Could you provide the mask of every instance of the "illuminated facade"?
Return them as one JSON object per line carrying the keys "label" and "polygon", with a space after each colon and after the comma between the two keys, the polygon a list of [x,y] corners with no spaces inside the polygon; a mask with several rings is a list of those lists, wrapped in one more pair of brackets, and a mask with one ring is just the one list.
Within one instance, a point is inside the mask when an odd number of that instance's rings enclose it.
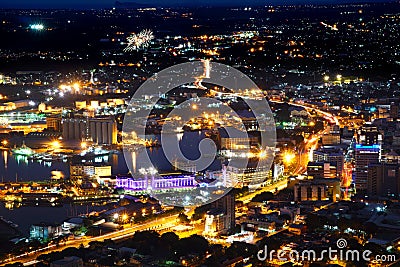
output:
{"label": "illuminated facade", "polygon": [[197,185],[194,175],[181,175],[179,176],[175,176],[159,177],[151,176],[143,178],[139,178],[125,177],[118,176],[116,179],[116,188],[122,188],[127,191],[138,192],[148,190],[157,190],[180,189],[188,189],[195,188]]}
{"label": "illuminated facade", "polygon": [[264,164],[259,164],[259,166],[248,166],[245,168],[240,168],[233,166],[227,165],[226,175],[230,178],[226,179],[232,181],[232,184],[238,187],[253,185],[261,184],[267,180],[272,179],[273,175],[273,171],[268,167]]}
{"label": "illuminated facade", "polygon": [[93,177],[107,177],[111,176],[112,172],[112,166],[96,166],[93,164],[87,163],[89,164],[85,164],[81,163],[83,164],[71,164],[70,167],[70,179],[72,180]]}
{"label": "illuminated facade", "polygon": [[95,143],[100,144],[117,144],[117,125],[115,119],[111,117],[107,117],[105,118],[69,118],[63,119],[62,124],[63,136],[63,140],[75,140],[80,141],[90,137]]}
{"label": "illuminated facade", "polygon": [[52,130],[57,132],[61,132],[62,131],[61,126],[61,122],[62,120],[61,115],[54,115],[46,117],[46,123],[47,129]]}
{"label": "illuminated facade", "polygon": [[335,179],[330,178],[328,179],[320,179],[300,181],[299,183],[295,185],[294,190],[294,201],[320,201],[329,199],[335,202],[340,198],[340,179]]}
{"label": "illuminated facade", "polygon": [[214,236],[220,234],[229,234],[234,230],[235,226],[235,199],[234,194],[228,192],[228,194],[217,200],[211,203],[211,210],[207,213],[206,217],[204,235]]}
{"label": "illuminated facade", "polygon": [[367,189],[368,169],[369,164],[370,165],[379,163],[380,157],[381,146],[377,144],[372,145],[368,145],[356,144],[355,153],[355,181],[356,189],[364,191]]}
{"label": "illuminated facade", "polygon": [[62,227],[61,225],[51,224],[41,223],[39,224],[35,224],[31,226],[30,231],[30,239],[41,240],[47,240],[55,238],[61,235],[62,235]]}
{"label": "illuminated facade", "polygon": [[369,165],[368,169],[367,192],[369,195],[378,196],[395,196],[397,197],[400,193],[400,166],[397,162],[395,163],[384,163]]}

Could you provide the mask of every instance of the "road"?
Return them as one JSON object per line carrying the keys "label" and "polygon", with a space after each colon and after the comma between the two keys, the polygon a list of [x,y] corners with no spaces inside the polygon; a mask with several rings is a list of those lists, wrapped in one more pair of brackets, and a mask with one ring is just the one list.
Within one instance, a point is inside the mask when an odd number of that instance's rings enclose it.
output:
{"label": "road", "polygon": [[[324,135],[328,133],[327,129],[324,130],[312,135],[308,138],[304,140],[304,144],[299,148],[299,157],[297,161],[297,165],[295,170],[293,171],[293,175],[297,175],[304,174],[307,170],[308,161],[312,161],[312,157],[313,151],[317,148],[319,139]],[[333,115],[326,111],[305,104],[292,102],[286,102],[290,105],[301,107],[305,109],[305,110],[309,112],[313,110],[314,111],[326,120],[337,125],[340,125],[340,117]],[[283,104],[285,102],[273,100],[269,100],[270,102]]]}
{"label": "road", "polygon": [[327,120],[331,123],[333,123],[337,125],[340,125],[339,119],[341,119],[337,116],[335,116],[326,111],[322,110],[312,106],[301,103],[289,102],[285,102],[274,100],[269,100],[269,102],[277,103],[281,104],[286,103],[290,105],[301,107],[305,109],[306,111],[311,112],[309,111],[314,111]]}
{"label": "road", "polygon": [[327,129],[322,131],[316,134],[311,135],[310,137],[305,139],[298,152],[299,156],[297,160],[297,164],[296,168],[293,172],[293,175],[297,175],[304,174],[307,170],[307,166],[309,162],[313,160],[313,152],[318,146],[318,142],[319,140],[323,135],[328,133]]}
{"label": "road", "polygon": [[288,182],[287,178],[285,178],[275,183],[268,186],[263,187],[249,194],[238,199],[237,200],[237,201],[241,201],[245,204],[250,202],[252,198],[253,198],[258,194],[262,193],[263,192],[275,192],[277,188],[278,191],[281,190],[285,189],[287,186],[287,182]]}
{"label": "road", "polygon": [[12,257],[0,263],[0,265],[8,264],[17,262],[26,263],[33,262],[39,255],[48,253],[53,252],[60,251],[68,247],[73,247],[77,248],[82,245],[87,247],[90,242],[95,241],[103,241],[106,239],[116,240],[126,238],[134,235],[135,231],[152,230],[161,230],[171,228],[176,226],[178,214],[166,217],[153,220],[152,221],[137,225],[128,226],[122,230],[121,230],[95,237],[70,240],[59,244],[58,246],[54,244],[26,253]]}
{"label": "road", "polygon": [[290,227],[286,226],[278,230],[267,235],[268,236],[257,237],[253,239],[252,243],[255,244],[259,241],[267,237],[270,237],[280,233],[287,230]]}

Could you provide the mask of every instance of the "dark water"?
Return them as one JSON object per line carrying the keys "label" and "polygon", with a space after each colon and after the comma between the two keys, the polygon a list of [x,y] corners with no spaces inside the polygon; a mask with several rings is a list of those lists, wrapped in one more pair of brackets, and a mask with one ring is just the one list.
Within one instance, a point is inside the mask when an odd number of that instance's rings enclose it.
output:
{"label": "dark water", "polygon": [[[43,222],[60,223],[67,218],[88,212],[101,210],[105,207],[94,206],[86,204],[82,205],[65,205],[62,207],[36,207],[26,206],[9,210],[5,208],[3,203],[0,203],[0,215],[18,225],[20,230],[25,236],[29,234],[29,228],[31,224]],[[65,174],[65,178],[69,176],[69,162],[40,162],[30,161],[24,157],[12,155],[6,151],[0,151],[0,178],[5,181],[37,181],[50,179],[52,171],[56,170],[61,171]],[[126,162],[131,163],[132,171],[136,171],[142,167],[143,157],[146,151],[126,153],[127,161],[125,161],[124,153],[120,152],[96,159],[96,162],[112,165],[112,174],[125,174],[129,172]],[[174,138],[178,140],[182,152],[188,159],[197,159],[200,155],[197,145],[204,137],[204,133],[198,132],[186,132],[182,134],[171,135],[170,138]],[[152,163],[157,170],[161,171],[168,171],[173,167],[164,154],[162,148],[149,148],[147,151]],[[215,160],[209,169],[217,169],[221,166],[219,161]]]}
{"label": "dark water", "polygon": [[[65,174],[65,178],[69,176],[69,162],[40,162],[28,160],[26,157],[13,155],[7,151],[0,151],[0,179],[7,181],[35,181],[48,180],[51,176],[51,172],[56,170],[61,171]],[[175,134],[168,137],[179,141],[180,148],[184,156],[192,160],[197,159],[200,155],[197,145],[204,137],[204,133],[200,132],[186,132],[183,134]],[[114,175],[119,174],[124,174],[129,171],[124,157],[124,153],[120,152],[108,156],[100,157],[95,160],[96,163],[103,163],[107,165],[112,165],[112,172]],[[155,168],[161,171],[169,171],[173,167],[166,157],[161,147],[159,148],[148,148],[147,152]],[[132,162],[133,171],[137,170],[142,163],[145,151],[126,153],[128,163]],[[209,169],[220,169],[220,163],[215,160]]]}
{"label": "dark water", "polygon": [[6,209],[2,202],[0,205],[0,215],[5,219],[14,223],[18,225],[18,229],[22,234],[24,236],[29,236],[29,231],[30,225],[43,222],[50,223],[62,223],[66,218],[82,214],[86,214],[87,212],[100,211],[105,209],[101,206],[94,206],[87,204],[66,205],[59,207],[40,207],[23,206],[19,208],[15,208],[12,210]]}

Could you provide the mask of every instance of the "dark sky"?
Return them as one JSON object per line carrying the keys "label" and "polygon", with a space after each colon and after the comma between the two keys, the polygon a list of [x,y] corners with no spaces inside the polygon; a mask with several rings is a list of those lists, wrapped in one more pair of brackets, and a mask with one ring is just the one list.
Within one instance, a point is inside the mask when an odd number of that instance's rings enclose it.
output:
{"label": "dark sky", "polygon": [[[172,1],[164,0],[136,0],[132,1],[126,0],[120,0],[120,2],[134,2],[143,4],[168,6],[181,5],[253,5],[276,4],[291,4],[295,3],[298,4],[321,3],[339,3],[367,2],[388,2],[391,0],[266,0],[222,0],[170,0]],[[108,7],[112,7],[115,2],[114,0],[0,0],[0,8],[75,8],[85,8]]]}

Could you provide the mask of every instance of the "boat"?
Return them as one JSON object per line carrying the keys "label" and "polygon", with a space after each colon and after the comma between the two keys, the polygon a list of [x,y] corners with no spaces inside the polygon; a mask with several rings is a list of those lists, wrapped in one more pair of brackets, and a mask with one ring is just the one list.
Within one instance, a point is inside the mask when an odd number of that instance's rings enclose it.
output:
{"label": "boat", "polygon": [[35,153],[32,149],[26,146],[24,142],[21,147],[15,147],[11,150],[14,155],[26,156],[29,157],[34,155]]}
{"label": "boat", "polygon": [[110,154],[111,152],[108,150],[103,149],[101,146],[91,146],[84,150],[80,153],[81,158],[82,157],[87,158],[92,158],[105,156]]}

